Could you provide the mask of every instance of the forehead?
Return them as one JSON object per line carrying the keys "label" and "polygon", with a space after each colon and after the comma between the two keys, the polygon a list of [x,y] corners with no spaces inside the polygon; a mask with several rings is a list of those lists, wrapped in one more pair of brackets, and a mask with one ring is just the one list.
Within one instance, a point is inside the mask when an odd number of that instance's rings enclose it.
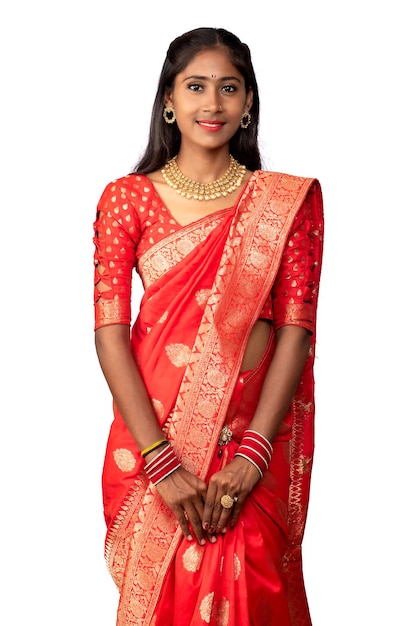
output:
{"label": "forehead", "polygon": [[184,77],[188,75],[199,75],[211,77],[216,75],[219,79],[223,76],[234,76],[241,77],[240,73],[232,63],[228,51],[223,47],[217,47],[198,52],[190,61],[180,74],[178,75]]}

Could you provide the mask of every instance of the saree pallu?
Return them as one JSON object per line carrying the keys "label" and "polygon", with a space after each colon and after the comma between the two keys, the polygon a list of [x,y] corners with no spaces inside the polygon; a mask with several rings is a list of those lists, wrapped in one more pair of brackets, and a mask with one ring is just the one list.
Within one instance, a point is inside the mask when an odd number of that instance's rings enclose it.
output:
{"label": "saree pallu", "polygon": [[[319,184],[314,180],[262,172],[254,176],[233,211],[228,208],[172,233],[137,257],[145,292],[138,317],[132,329],[132,350],[160,423],[185,468],[205,480],[233,457],[242,432],[251,420],[274,346],[273,336],[263,360],[255,371],[240,376],[240,367],[248,338],[272,287],[291,225],[308,192],[313,198],[315,216],[320,224],[322,207]],[[273,445],[274,451],[271,467],[247,499],[237,526],[229,530],[214,544],[190,544],[183,537],[175,517],[159,497],[143,472],[143,461],[115,406],[103,473],[104,506],[107,525],[106,552],[108,567],[120,591],[117,626],[196,626],[200,624],[264,626],[275,624],[298,626],[310,625],[301,567],[301,546],[308,502],[313,445],[313,367],[315,336],[312,332],[310,354],[289,413]],[[234,436],[219,460],[217,455],[220,431],[230,419]],[[318,231],[315,245],[316,281],[319,277],[323,234]]]}

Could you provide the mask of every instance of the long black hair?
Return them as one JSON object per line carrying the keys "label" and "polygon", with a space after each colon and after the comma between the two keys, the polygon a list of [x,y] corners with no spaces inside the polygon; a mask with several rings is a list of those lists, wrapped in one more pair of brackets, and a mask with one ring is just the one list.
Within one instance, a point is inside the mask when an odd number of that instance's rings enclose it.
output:
{"label": "long black hair", "polygon": [[253,96],[251,111],[251,124],[244,130],[240,126],[230,141],[230,154],[250,170],[261,169],[261,160],[258,142],[259,104],[259,93],[250,53],[248,46],[232,33],[224,29],[218,28],[198,28],[187,32],[173,40],[168,49],[159,80],[158,87],[152,111],[148,143],[143,155],[134,168],[134,173],[148,173],[161,168],[172,158],[178,154],[180,147],[181,135],[176,122],[168,125],[163,119],[166,91],[172,89],[176,75],[183,71],[197,53],[209,49],[222,46],[227,50],[231,62],[244,78],[246,93],[252,88]]}

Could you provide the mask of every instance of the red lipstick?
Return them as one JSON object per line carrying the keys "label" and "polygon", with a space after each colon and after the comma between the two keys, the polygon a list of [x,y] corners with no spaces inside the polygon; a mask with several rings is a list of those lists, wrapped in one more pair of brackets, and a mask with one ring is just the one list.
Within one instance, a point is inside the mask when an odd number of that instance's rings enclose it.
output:
{"label": "red lipstick", "polygon": [[198,123],[200,127],[209,132],[216,132],[220,130],[223,126],[224,122],[217,120],[198,120],[197,123]]}

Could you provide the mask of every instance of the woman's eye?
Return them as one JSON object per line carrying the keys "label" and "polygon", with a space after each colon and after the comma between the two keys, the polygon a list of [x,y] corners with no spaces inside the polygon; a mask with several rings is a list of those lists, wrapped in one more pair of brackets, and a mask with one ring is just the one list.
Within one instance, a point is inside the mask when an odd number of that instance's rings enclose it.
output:
{"label": "woman's eye", "polygon": [[236,87],[233,85],[224,85],[222,88],[223,91],[227,93],[232,93],[236,91]]}
{"label": "woman's eye", "polygon": [[192,83],[188,85],[188,88],[193,91],[200,91],[202,88],[203,87],[199,84],[196,83]]}

